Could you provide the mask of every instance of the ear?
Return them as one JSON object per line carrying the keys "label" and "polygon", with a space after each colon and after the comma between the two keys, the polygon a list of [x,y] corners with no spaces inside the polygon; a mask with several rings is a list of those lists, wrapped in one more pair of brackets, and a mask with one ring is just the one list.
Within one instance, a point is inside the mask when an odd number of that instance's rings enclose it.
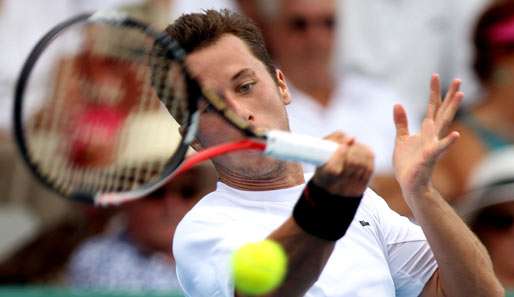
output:
{"label": "ear", "polygon": [[[192,142],[190,146],[196,151],[198,151],[202,150],[202,147],[197,138],[195,136],[195,138]],[[185,131],[184,127],[180,125],[178,129],[181,136],[184,137]]]}
{"label": "ear", "polygon": [[291,97],[287,86],[286,79],[284,74],[280,69],[276,69],[276,78],[278,86],[279,93],[284,104],[284,105],[288,105],[291,101]]}

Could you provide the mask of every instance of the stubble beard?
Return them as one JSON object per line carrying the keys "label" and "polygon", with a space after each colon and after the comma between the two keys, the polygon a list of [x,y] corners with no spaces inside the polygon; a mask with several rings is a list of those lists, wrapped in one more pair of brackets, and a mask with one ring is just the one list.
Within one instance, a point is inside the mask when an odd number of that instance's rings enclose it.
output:
{"label": "stubble beard", "polygon": [[214,159],[213,162],[219,174],[247,180],[250,181],[263,181],[275,179],[279,177],[285,172],[286,162],[277,160],[264,156],[260,153],[252,152],[240,152],[230,155],[222,156]]}

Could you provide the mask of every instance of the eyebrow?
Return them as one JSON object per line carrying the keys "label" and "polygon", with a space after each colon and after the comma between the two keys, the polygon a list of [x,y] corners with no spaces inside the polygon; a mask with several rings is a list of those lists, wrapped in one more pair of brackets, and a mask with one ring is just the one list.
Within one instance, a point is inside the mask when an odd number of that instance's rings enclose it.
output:
{"label": "eyebrow", "polygon": [[238,72],[233,76],[232,75],[231,81],[235,81],[239,79],[243,76],[250,75],[255,75],[255,73],[252,69],[248,68],[244,68]]}

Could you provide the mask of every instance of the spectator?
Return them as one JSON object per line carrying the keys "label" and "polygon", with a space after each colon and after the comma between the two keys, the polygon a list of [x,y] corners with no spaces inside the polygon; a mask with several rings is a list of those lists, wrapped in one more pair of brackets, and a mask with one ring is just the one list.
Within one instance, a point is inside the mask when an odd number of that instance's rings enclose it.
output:
{"label": "spectator", "polygon": [[[102,232],[115,211],[111,209],[101,209],[74,203],[74,211],[69,215],[51,224],[34,231],[31,237],[23,241],[0,262],[0,285],[31,285],[60,286],[64,285],[66,266],[74,250],[85,240]],[[22,222],[15,222],[19,226],[6,226],[20,231]],[[3,218],[10,217],[3,214]]]}
{"label": "spectator", "polygon": [[465,199],[457,208],[465,220],[483,243],[490,253],[496,275],[508,291],[514,292],[514,179],[514,145],[492,153],[482,160],[473,172],[469,186],[470,190]]}
{"label": "spectator", "polygon": [[469,187],[470,175],[483,158],[498,149],[514,144],[514,110],[513,106],[514,84],[514,1],[496,1],[485,10],[479,19],[475,28],[473,38],[474,52],[474,70],[484,89],[484,95],[478,103],[465,109],[458,115],[455,123],[450,129],[459,131],[463,137],[448,152],[438,165],[434,179],[437,187],[451,200],[458,199]]}
{"label": "spectator", "polygon": [[442,74],[443,89],[447,87],[454,76],[463,80],[463,90],[466,95],[465,104],[472,102],[478,89],[470,68],[471,50],[468,41],[473,21],[480,10],[490,0],[444,0],[422,1],[366,0],[338,0],[338,11],[341,17],[341,21],[338,27],[336,60],[339,69],[343,69],[376,79],[384,83],[398,94],[397,100],[403,104],[411,116],[411,122],[420,121],[425,113],[425,78],[435,72]]}
{"label": "spectator", "polygon": [[104,289],[123,291],[172,291],[180,289],[175,274],[174,257],[170,256],[171,242],[176,226],[188,210],[203,196],[213,190],[216,178],[215,172],[209,162],[197,166],[170,181],[167,185],[151,194],[146,198],[134,201],[121,206],[119,221],[114,220],[110,231],[102,235],[97,236],[83,243],[73,255],[70,263],[68,279],[70,285],[77,288]]}

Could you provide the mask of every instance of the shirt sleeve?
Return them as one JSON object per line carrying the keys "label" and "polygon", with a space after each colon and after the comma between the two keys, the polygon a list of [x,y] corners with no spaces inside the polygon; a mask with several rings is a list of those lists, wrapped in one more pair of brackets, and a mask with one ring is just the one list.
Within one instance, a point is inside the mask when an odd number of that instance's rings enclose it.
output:
{"label": "shirt sleeve", "polygon": [[379,232],[382,239],[384,249],[396,290],[396,296],[418,296],[421,292],[437,268],[437,263],[429,246],[421,227],[411,222],[408,218],[401,216],[389,208],[385,201],[374,193],[374,199],[378,199],[376,210],[377,219],[380,227]]}

